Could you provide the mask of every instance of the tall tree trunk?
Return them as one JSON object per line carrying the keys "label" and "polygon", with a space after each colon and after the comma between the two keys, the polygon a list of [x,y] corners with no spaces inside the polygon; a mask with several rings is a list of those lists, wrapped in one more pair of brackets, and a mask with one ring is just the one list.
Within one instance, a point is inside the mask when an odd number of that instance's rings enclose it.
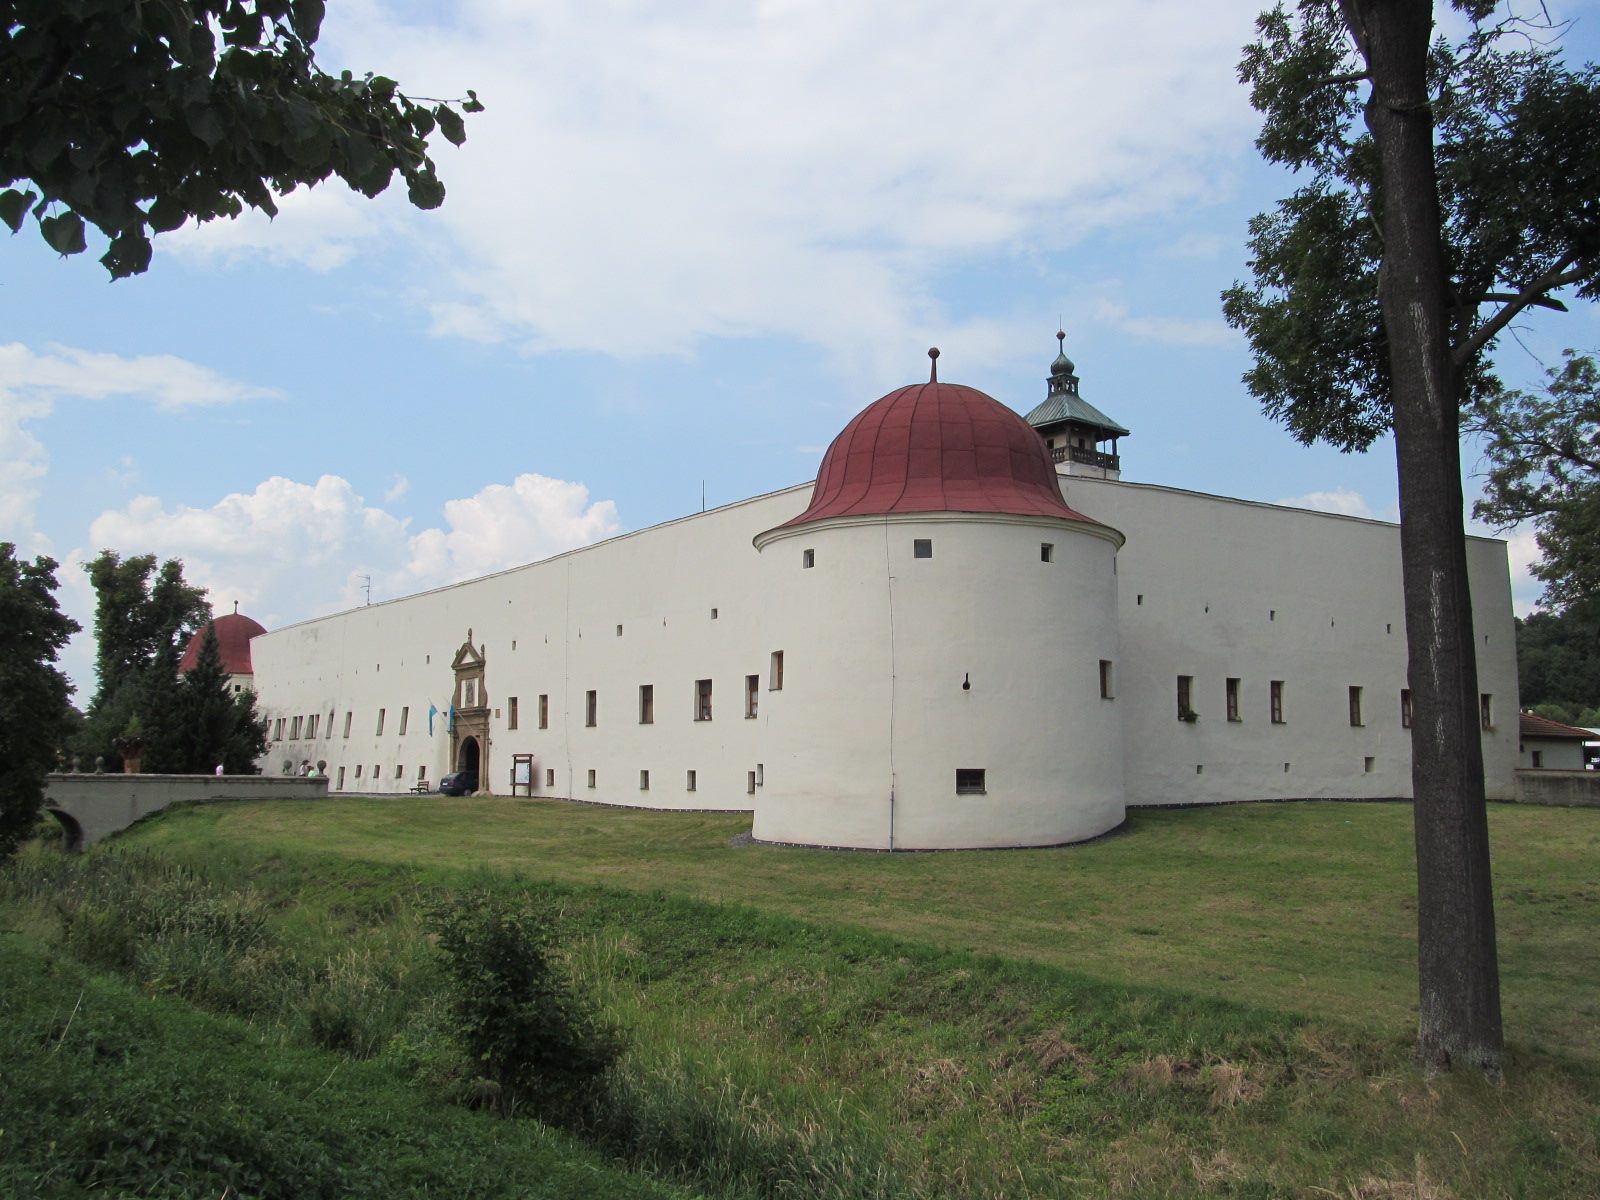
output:
{"label": "tall tree trunk", "polygon": [[1445,314],[1445,278],[1433,145],[1433,125],[1424,66],[1433,23],[1430,0],[1340,0],[1341,9],[1369,68],[1371,92],[1364,117],[1379,150],[1384,249],[1380,295],[1390,355],[1410,683],[1415,715],[1412,733],[1414,817],[1418,871],[1419,1063],[1430,1071],[1467,1063],[1497,1076],[1503,1048],[1474,639],[1466,558],[1459,456],[1459,385]]}

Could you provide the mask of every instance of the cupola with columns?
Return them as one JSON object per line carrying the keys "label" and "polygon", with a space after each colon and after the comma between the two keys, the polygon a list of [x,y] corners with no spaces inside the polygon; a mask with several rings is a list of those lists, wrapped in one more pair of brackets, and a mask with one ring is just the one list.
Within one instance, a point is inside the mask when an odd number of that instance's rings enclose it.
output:
{"label": "cupola with columns", "polygon": [[[1026,415],[1025,419],[1044,439],[1059,473],[1115,479],[1120,478],[1120,459],[1117,448],[1118,439],[1130,432],[1081,397],[1074,364],[1064,351],[1065,332],[1057,330],[1059,353],[1051,366],[1046,399]],[[1109,451],[1103,447],[1110,441]]]}

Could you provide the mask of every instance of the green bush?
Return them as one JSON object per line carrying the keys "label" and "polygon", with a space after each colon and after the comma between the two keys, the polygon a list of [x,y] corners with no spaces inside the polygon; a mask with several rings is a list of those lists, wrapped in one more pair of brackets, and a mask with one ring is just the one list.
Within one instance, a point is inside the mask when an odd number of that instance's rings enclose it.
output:
{"label": "green bush", "polygon": [[450,979],[449,1011],[455,1033],[467,1050],[486,1084],[475,1097],[483,1105],[509,1114],[524,1104],[545,1121],[567,1125],[584,1124],[602,1098],[605,1076],[623,1049],[618,1032],[599,1019],[594,1003],[570,984],[558,961],[550,920],[526,896],[508,897],[478,890],[444,900],[431,911],[429,924],[444,955]]}

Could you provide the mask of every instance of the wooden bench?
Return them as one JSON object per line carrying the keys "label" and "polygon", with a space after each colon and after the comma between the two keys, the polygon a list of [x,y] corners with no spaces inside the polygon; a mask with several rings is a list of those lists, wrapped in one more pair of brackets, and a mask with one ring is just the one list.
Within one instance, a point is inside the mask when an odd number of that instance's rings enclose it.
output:
{"label": "wooden bench", "polygon": [[426,780],[422,780],[412,786],[409,790],[411,794],[431,794],[431,784]]}

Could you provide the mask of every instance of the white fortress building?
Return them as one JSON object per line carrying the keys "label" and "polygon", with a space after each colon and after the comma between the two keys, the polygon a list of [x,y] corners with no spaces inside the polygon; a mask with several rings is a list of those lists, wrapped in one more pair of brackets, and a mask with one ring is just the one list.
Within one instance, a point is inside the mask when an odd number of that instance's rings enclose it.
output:
{"label": "white fortress building", "polygon": [[[268,774],[306,759],[325,763],[333,791],[406,792],[457,769],[476,770],[481,791],[664,809],[750,810],[759,841],[896,850],[1054,845],[1095,837],[1120,825],[1129,806],[1314,798],[1404,798],[1410,796],[1409,700],[1397,525],[1121,480],[1118,440],[1129,433],[1086,401],[1064,352],[1052,365],[1047,398],[1025,418],[974,388],[934,378],[890,393],[861,411],[829,446],[816,480],[626,535],[487,577],[294,625],[256,637],[250,647],[261,711],[271,720]],[[1475,537],[1468,541],[1489,797],[1514,798],[1519,706],[1506,545]]]}

